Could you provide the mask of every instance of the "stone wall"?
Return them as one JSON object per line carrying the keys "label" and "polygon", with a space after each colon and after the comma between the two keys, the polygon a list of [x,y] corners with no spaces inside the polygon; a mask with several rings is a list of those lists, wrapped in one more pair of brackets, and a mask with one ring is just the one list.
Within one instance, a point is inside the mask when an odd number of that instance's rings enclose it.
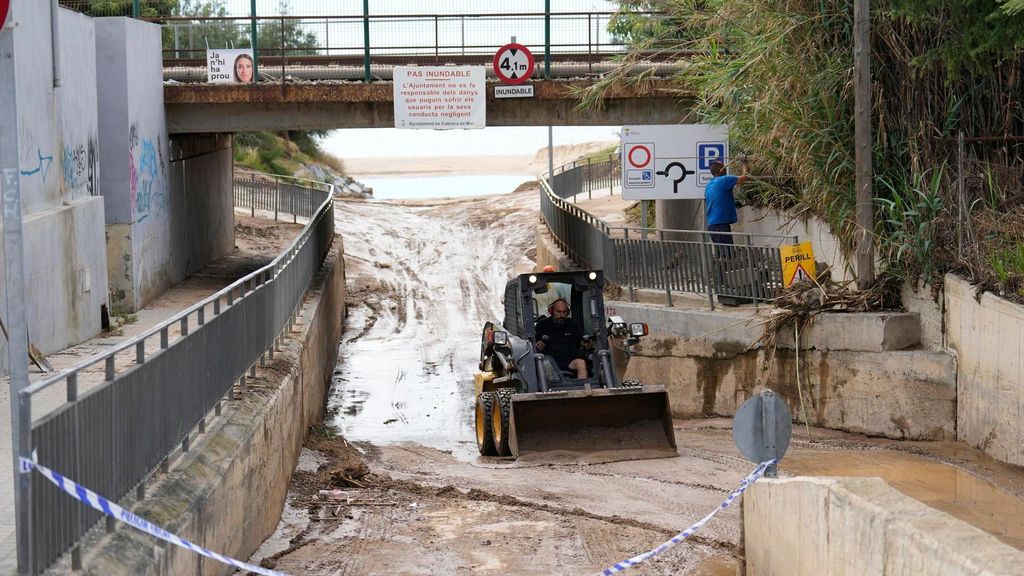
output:
{"label": "stone wall", "polygon": [[966,280],[948,273],[945,278],[945,296],[947,344],[957,355],[959,365],[957,427],[959,440],[983,450],[995,458],[1017,465],[1024,465],[1024,427],[1020,413],[1024,405],[1024,312],[1024,308],[987,292],[976,300],[975,290]]}
{"label": "stone wall", "polygon": [[743,496],[743,534],[747,576],[777,575],[814,576],[825,574],[865,575],[938,575],[949,576],[1018,574],[1024,559],[1024,553],[973,526],[900,493],[878,478],[794,478],[790,479],[760,479]]}

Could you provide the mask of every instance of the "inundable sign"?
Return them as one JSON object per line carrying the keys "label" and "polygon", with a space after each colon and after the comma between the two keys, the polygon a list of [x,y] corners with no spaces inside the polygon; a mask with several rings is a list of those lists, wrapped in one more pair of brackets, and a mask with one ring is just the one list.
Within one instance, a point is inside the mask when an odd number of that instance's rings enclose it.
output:
{"label": "inundable sign", "polygon": [[529,49],[518,43],[509,43],[498,49],[493,60],[493,68],[499,80],[504,84],[516,85],[524,83],[532,76],[535,66],[535,60]]}

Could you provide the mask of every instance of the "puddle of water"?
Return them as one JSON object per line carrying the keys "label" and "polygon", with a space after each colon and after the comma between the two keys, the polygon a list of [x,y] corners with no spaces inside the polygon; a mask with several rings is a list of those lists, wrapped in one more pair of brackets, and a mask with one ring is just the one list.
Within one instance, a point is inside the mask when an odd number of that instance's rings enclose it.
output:
{"label": "puddle of water", "polygon": [[787,455],[780,467],[787,473],[799,475],[865,477],[879,477],[899,491],[928,505],[948,513],[993,535],[1002,541],[1024,551],[1024,501],[1006,493],[987,481],[955,467],[911,455],[879,451],[853,453],[849,452],[815,451]]}
{"label": "puddle of water", "polygon": [[687,576],[734,576],[737,574],[738,566],[737,560],[733,557],[729,556],[716,556],[709,556],[704,559],[691,570],[687,572]]}

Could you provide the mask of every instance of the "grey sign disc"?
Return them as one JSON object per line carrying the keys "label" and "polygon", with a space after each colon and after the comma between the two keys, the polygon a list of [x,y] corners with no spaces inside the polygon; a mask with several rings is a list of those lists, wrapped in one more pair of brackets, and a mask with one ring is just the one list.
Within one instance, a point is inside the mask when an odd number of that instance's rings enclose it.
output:
{"label": "grey sign disc", "polygon": [[792,428],[791,414],[787,406],[777,394],[770,390],[766,390],[761,393],[748,399],[737,411],[733,421],[732,433],[735,445],[743,456],[754,463],[760,463],[771,459],[780,460],[787,450],[791,438]]}

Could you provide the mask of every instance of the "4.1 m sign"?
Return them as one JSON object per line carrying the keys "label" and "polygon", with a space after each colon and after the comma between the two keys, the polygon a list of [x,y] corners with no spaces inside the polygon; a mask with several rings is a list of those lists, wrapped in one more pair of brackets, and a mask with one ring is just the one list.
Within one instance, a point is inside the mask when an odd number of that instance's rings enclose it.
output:
{"label": "4.1 m sign", "polygon": [[710,163],[717,159],[727,162],[728,153],[727,126],[694,124],[690,125],[657,125],[623,126],[621,134],[622,168],[622,190],[624,199],[639,200],[666,199],[704,199],[704,186],[711,179]]}

